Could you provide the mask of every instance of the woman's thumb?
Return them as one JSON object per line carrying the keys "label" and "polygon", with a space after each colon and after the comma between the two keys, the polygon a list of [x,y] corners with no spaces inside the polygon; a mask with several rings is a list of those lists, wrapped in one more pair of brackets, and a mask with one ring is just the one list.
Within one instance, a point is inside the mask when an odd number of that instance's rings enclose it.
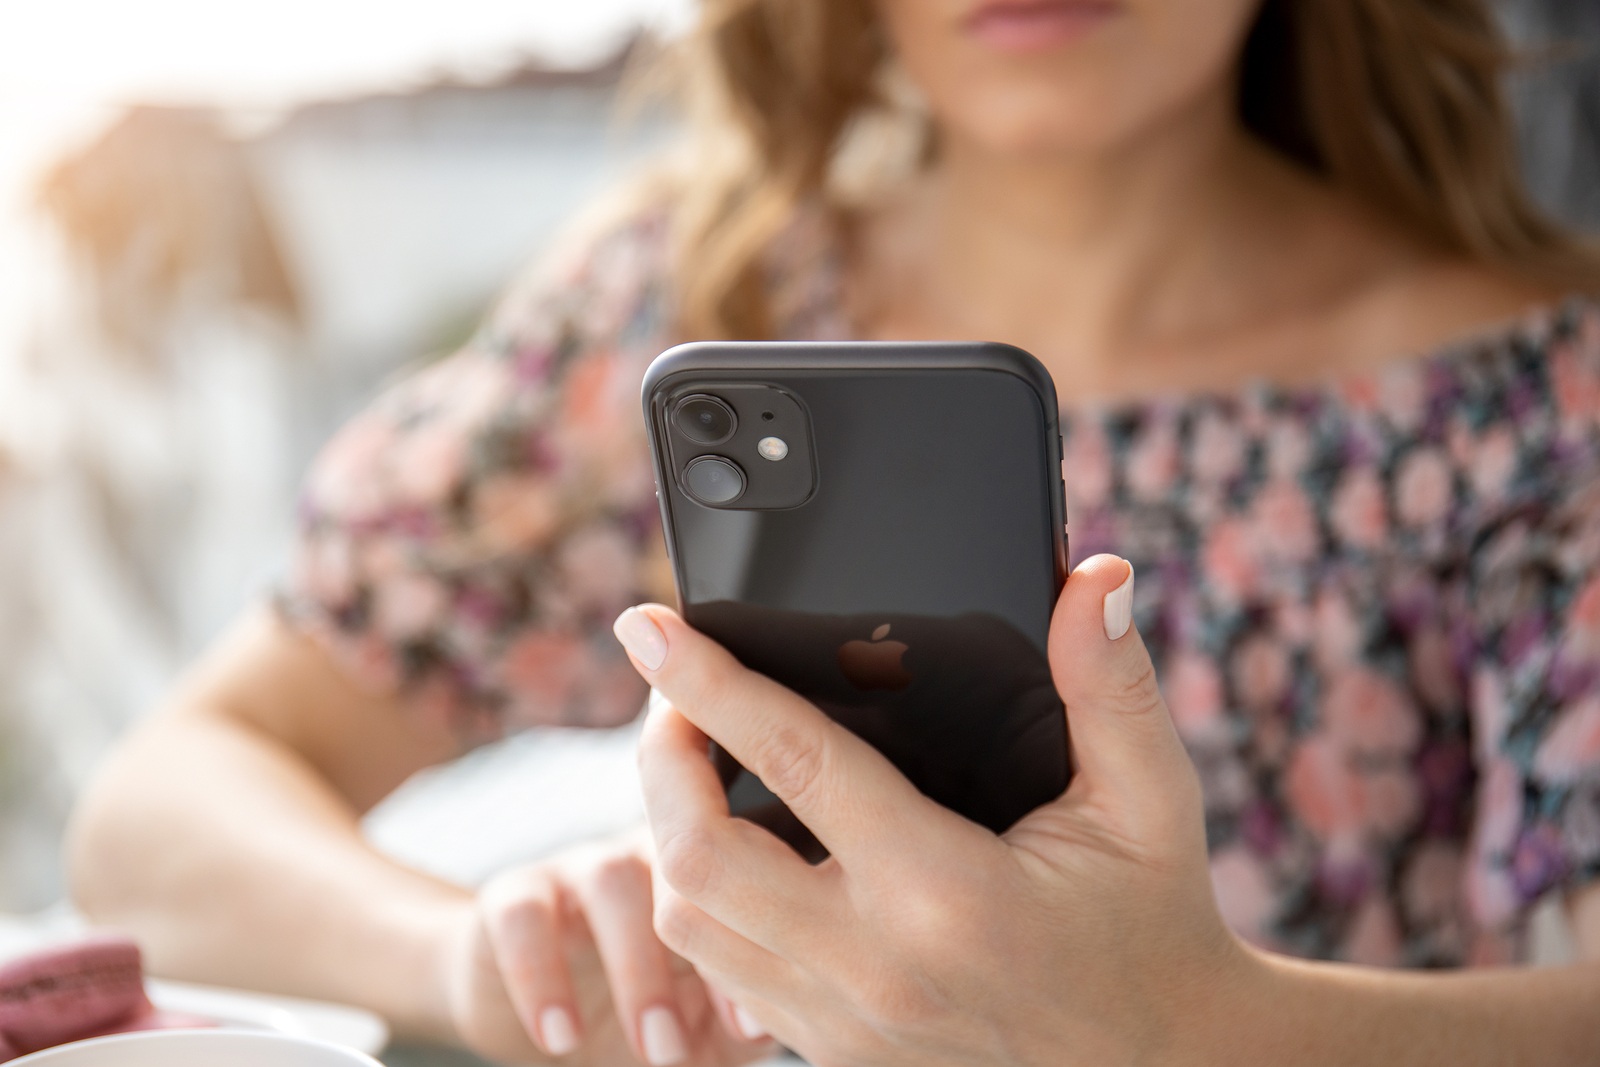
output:
{"label": "woman's thumb", "polygon": [[1055,685],[1065,705],[1078,783],[1074,789],[1091,789],[1096,795],[1115,798],[1117,809],[1132,814],[1166,815],[1175,802],[1185,806],[1195,776],[1158,687],[1152,661],[1132,620],[1133,567],[1114,555],[1098,555],[1082,562],[1069,576],[1052,619],[1048,653]]}

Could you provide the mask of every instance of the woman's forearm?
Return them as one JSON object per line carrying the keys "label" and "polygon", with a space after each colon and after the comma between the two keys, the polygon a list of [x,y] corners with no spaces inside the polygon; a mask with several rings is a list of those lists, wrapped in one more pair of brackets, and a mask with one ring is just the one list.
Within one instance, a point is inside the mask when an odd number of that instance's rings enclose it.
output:
{"label": "woman's forearm", "polygon": [[1199,1056],[1193,1044],[1174,1062],[1204,1062],[1230,1066],[1295,1064],[1310,1067],[1372,1064],[1387,1067],[1507,1067],[1521,1064],[1562,1067],[1600,1063],[1600,965],[1592,962],[1558,967],[1514,967],[1448,972],[1400,971],[1302,961],[1256,952],[1253,977],[1239,985],[1228,1006],[1200,1024],[1209,1032],[1203,1043],[1213,1055]]}
{"label": "woman's forearm", "polygon": [[114,756],[79,809],[69,844],[74,899],[92,920],[126,929],[138,938],[157,973],[362,1004],[384,1015],[401,1031],[436,1037],[451,1036],[445,994],[439,989],[450,932],[472,906],[468,893],[392,863],[372,850],[360,836],[357,811],[299,753],[248,724],[202,707],[186,707],[156,717]]}

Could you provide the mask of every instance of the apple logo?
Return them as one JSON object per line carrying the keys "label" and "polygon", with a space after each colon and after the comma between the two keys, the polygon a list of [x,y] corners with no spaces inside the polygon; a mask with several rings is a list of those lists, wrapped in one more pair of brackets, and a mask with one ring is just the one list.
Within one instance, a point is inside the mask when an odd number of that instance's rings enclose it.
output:
{"label": "apple logo", "polygon": [[846,642],[838,650],[838,661],[845,678],[858,689],[899,691],[908,687],[913,679],[901,661],[909,646],[902,641],[886,640],[891,626],[885,622],[873,631],[871,641],[857,639]]}

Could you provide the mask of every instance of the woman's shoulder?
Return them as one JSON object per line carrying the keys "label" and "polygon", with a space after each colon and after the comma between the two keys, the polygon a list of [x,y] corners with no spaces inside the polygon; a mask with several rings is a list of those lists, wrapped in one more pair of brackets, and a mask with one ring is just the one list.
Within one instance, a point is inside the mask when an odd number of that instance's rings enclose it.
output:
{"label": "woman's shoulder", "polygon": [[[1419,255],[1377,275],[1342,302],[1321,332],[1322,350],[1333,353],[1315,391],[1341,408],[1378,396],[1406,394],[1427,405],[1439,418],[1454,422],[1469,412],[1473,423],[1545,425],[1544,415],[1552,413],[1571,430],[1579,430],[1577,401],[1600,389],[1600,295],[1532,280],[1508,270],[1455,257]],[[1582,413],[1600,434],[1600,405]]]}
{"label": "woman's shoulder", "polygon": [[1389,323],[1379,325],[1390,358],[1355,363],[1304,385],[1261,385],[1260,395],[1269,409],[1312,425],[1327,448],[1318,461],[1329,470],[1372,461],[1380,471],[1397,472],[1413,452],[1448,454],[1461,463],[1468,482],[1476,486],[1486,475],[1476,445],[1515,449],[1534,484],[1600,470],[1600,299],[1580,293],[1554,293],[1481,276],[1467,279],[1446,299],[1431,305],[1424,300],[1392,307]]}
{"label": "woman's shoulder", "polygon": [[1531,280],[1503,269],[1454,257],[1429,257],[1376,280],[1343,306],[1339,326],[1354,351],[1428,356],[1526,334],[1530,325],[1550,321],[1555,312],[1595,300],[1551,283]]}
{"label": "woman's shoulder", "polygon": [[1381,331],[1392,331],[1388,351],[1410,354],[1376,369],[1378,376],[1420,375],[1458,393],[1464,383],[1473,382],[1495,394],[1505,418],[1531,415],[1525,404],[1511,404],[1506,388],[1526,392],[1536,381],[1550,386],[1542,390],[1553,403],[1561,401],[1556,379],[1575,375],[1600,378],[1600,297],[1590,293],[1565,290],[1477,264],[1444,261],[1416,274],[1413,278],[1373,294],[1365,318]]}
{"label": "woman's shoulder", "polygon": [[1305,246],[1315,252],[1308,267],[1323,296],[1306,302],[1307,313],[1295,320],[1296,345],[1325,378],[1366,373],[1527,333],[1527,324],[1548,319],[1552,311],[1571,306],[1585,289],[1600,297],[1600,256],[1591,268],[1582,267],[1576,247],[1557,277],[1557,268],[1542,260],[1518,266],[1513,258],[1500,262],[1465,251],[1450,251],[1350,195],[1320,187],[1310,196]]}

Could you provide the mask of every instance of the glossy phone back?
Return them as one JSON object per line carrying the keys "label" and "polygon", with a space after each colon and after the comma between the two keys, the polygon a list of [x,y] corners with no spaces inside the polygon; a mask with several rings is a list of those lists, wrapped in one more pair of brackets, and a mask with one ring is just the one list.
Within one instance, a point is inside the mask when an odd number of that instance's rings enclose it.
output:
{"label": "glossy phone back", "polygon": [[[1067,567],[1055,393],[1045,368],[1019,349],[999,345],[931,343],[699,343],[676,347],[656,359],[645,376],[644,398],[666,535],[685,618],[748,665],[795,690],[886,754],[927,796],[998,832],[1063,791],[1069,778],[1064,715],[1045,661],[1049,619]],[[753,776],[718,752],[733,810],[769,827],[809,857],[821,856],[820,846]]]}

